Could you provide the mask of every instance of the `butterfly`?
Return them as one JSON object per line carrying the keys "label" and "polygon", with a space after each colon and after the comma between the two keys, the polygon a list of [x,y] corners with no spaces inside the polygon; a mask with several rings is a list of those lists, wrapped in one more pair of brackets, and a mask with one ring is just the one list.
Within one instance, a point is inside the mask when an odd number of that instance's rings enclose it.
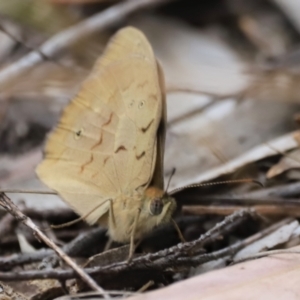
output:
{"label": "butterfly", "polygon": [[123,243],[130,243],[130,256],[134,253],[134,242],[141,240],[143,236],[159,225],[171,221],[171,217],[176,208],[176,201],[164,191],[163,167],[166,121],[166,96],[163,71],[156,59],[151,46],[144,34],[136,28],[126,27],[117,32],[110,40],[103,54],[96,62],[93,69],[75,97],[65,108],[58,124],[46,142],[44,158],[36,170],[38,177],[49,187],[57,192],[74,210],[90,224],[98,223],[108,227],[108,233],[112,240]]}

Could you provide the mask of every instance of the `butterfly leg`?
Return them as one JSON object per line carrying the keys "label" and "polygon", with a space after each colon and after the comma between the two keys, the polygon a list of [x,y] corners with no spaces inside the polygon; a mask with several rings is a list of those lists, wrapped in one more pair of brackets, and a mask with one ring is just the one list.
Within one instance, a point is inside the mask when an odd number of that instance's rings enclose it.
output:
{"label": "butterfly leg", "polygon": [[130,241],[130,245],[128,261],[130,261],[134,253],[135,249],[134,240],[135,242],[135,234],[138,221],[140,215],[141,209],[139,208],[135,216],[135,217],[132,229]]}
{"label": "butterfly leg", "polygon": [[113,240],[109,237],[107,242],[106,243],[104,248],[103,251],[104,252],[110,249],[113,242]]}
{"label": "butterfly leg", "polygon": [[181,231],[178,225],[172,217],[171,220],[171,221],[174,227],[177,232],[180,239],[182,243],[185,243],[186,241],[183,236]]}
{"label": "butterfly leg", "polygon": [[113,228],[116,228],[116,224],[115,217],[113,209],[113,206],[112,199],[109,200],[110,204],[110,214],[113,226],[115,227]]}
{"label": "butterfly leg", "polygon": [[177,224],[174,220],[169,214],[169,208],[171,204],[170,201],[169,203],[165,205],[163,213],[161,215],[158,223],[162,223],[171,219],[171,221],[174,227],[177,232],[180,239],[182,243],[186,242],[184,238],[180,229]]}

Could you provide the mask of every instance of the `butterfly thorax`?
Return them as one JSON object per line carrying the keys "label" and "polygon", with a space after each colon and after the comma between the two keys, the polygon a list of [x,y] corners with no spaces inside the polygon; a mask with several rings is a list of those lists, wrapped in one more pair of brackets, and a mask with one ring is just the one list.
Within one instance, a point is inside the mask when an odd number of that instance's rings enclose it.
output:
{"label": "butterfly thorax", "polygon": [[114,216],[117,216],[114,223],[111,211],[109,215],[109,227],[108,232],[112,239],[119,242],[125,243],[129,242],[133,228],[134,220],[139,212],[139,217],[138,217],[134,236],[136,241],[140,239],[154,228],[162,224],[170,221],[172,214],[176,208],[176,203],[174,199],[156,187],[150,187],[141,193],[136,193],[132,195],[121,196],[113,201],[112,208]]}

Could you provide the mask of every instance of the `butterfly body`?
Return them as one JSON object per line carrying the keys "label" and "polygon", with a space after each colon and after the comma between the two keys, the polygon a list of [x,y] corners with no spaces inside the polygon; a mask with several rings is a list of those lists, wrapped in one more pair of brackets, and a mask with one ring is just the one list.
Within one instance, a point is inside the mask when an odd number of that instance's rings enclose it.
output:
{"label": "butterfly body", "polygon": [[156,59],[150,44],[142,32],[132,27],[127,27],[118,31],[111,40],[102,56],[97,60],[91,73],[83,83],[76,97],[67,105],[57,126],[49,136],[45,149],[45,157],[37,169],[38,176],[48,186],[56,191],[78,214],[90,224],[100,223],[108,227],[108,233],[112,239],[121,242],[137,240],[160,224],[169,221],[176,206],[175,200],[164,193],[163,170],[163,162],[166,116],[165,90],[163,73]]}
{"label": "butterfly body", "polygon": [[[163,191],[154,187],[149,187],[143,194],[135,193],[135,195],[127,196],[123,195],[113,201],[112,202],[113,213],[117,218],[114,223],[112,212],[109,213],[109,234],[112,239],[123,244],[129,242],[132,233],[134,221],[138,211],[140,212],[135,229],[135,239],[139,240],[156,227],[167,222],[169,222],[173,213],[176,208],[176,204],[175,200],[167,195],[164,195]],[[153,209],[154,202],[157,201],[158,214],[155,214],[155,208]]]}

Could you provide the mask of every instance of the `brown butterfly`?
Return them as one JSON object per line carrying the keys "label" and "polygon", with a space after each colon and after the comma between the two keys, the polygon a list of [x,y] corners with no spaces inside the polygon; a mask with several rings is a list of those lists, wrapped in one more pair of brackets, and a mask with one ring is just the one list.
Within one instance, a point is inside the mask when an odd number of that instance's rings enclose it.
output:
{"label": "brown butterfly", "polygon": [[110,41],[104,53],[96,62],[93,70],[82,86],[78,94],[65,109],[58,125],[50,135],[45,148],[45,157],[37,169],[38,176],[45,184],[57,192],[74,210],[90,224],[98,223],[107,225],[109,235],[113,240],[124,243],[131,242],[130,257],[134,250],[134,241],[140,240],[144,235],[160,224],[170,221],[176,206],[175,200],[164,192],[163,165],[166,119],[166,97],[163,73],[154,55],[151,45],[141,31],[132,27],[127,27],[118,31]]}

